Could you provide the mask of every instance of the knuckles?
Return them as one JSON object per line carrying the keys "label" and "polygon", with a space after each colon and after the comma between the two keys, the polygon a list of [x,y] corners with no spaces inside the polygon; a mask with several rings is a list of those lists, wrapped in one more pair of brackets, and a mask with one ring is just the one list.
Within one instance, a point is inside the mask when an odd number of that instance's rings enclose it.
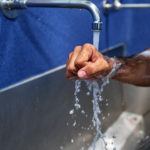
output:
{"label": "knuckles", "polygon": [[89,49],[96,50],[96,49],[92,44],[88,43],[87,43],[83,45],[84,48]]}
{"label": "knuckles", "polygon": [[79,45],[74,48],[74,52],[77,52],[81,50],[82,46]]}
{"label": "knuckles", "polygon": [[[99,53],[97,50],[92,44],[87,43],[82,46],[79,45],[74,48],[74,51],[70,52],[68,62],[66,68],[68,73],[66,74],[74,73],[79,69],[85,66],[85,62],[80,58],[79,60],[78,58],[74,61],[74,65],[71,64],[73,63],[70,63],[72,59],[72,56],[75,54],[80,52],[82,48],[83,49],[87,49],[88,52],[88,50],[92,50],[92,52],[96,54]],[[89,69],[88,73],[90,74],[90,73],[94,72],[95,68],[89,66],[88,70]],[[101,57],[100,53],[98,58],[97,56],[95,59],[100,59]],[[69,76],[71,75],[66,75]]]}

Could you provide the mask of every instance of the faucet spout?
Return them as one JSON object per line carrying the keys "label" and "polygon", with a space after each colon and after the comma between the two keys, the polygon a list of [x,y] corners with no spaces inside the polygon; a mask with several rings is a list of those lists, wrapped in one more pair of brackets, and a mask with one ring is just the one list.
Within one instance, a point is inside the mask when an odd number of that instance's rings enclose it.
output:
{"label": "faucet spout", "polygon": [[95,30],[100,30],[101,28],[101,21],[100,12],[96,5],[90,1],[88,0],[43,0],[45,1],[37,0],[27,0],[26,2],[26,6],[31,7],[47,7],[64,8],[73,8],[84,9],[88,10],[91,14],[93,18],[93,22],[92,29]]}
{"label": "faucet spout", "polygon": [[63,8],[73,8],[84,9],[88,10],[91,14],[93,18],[92,30],[93,29],[95,31],[100,31],[101,29],[101,21],[100,12],[96,5],[89,0],[0,0],[0,4],[1,8],[5,8],[6,11],[6,7],[9,10],[25,8],[30,7],[46,7]]}

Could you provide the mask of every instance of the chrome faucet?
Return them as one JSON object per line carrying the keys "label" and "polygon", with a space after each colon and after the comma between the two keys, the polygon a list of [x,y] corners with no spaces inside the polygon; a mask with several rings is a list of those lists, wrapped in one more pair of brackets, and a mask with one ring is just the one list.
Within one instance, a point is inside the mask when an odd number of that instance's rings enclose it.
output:
{"label": "chrome faucet", "polygon": [[139,9],[143,9],[150,8],[150,3],[137,3],[139,4],[133,3],[129,3],[131,4],[126,3],[122,3],[121,0],[113,0],[113,3],[110,3],[109,0],[103,0],[103,8],[106,10],[112,10],[127,9],[134,9],[132,8]]}
{"label": "chrome faucet", "polygon": [[0,0],[0,6],[5,16],[9,18],[15,18],[17,15],[17,10],[22,9],[29,7],[47,7],[64,8],[73,8],[84,9],[88,10],[91,14],[93,18],[92,29],[95,31],[100,31],[101,29],[101,21],[100,12],[96,5],[89,0]]}

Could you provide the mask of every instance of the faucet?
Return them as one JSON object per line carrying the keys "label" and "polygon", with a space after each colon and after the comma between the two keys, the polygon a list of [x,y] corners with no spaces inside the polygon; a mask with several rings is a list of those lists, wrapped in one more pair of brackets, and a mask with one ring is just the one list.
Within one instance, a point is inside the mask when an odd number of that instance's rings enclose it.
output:
{"label": "faucet", "polygon": [[0,0],[0,7],[2,10],[5,16],[11,19],[12,18],[16,18],[17,14],[17,10],[22,9],[29,7],[46,7],[63,8],[73,8],[84,9],[88,10],[91,14],[93,18],[93,20],[92,27],[93,31],[100,31],[101,29],[101,21],[100,12],[96,5],[89,0]]}
{"label": "faucet", "polygon": [[137,9],[150,8],[150,3],[137,3],[139,4],[133,3],[128,4],[126,3],[121,3],[121,0],[113,0],[113,3],[110,3],[109,0],[103,0],[103,8],[106,10],[112,10],[127,9],[131,9],[129,8],[133,9],[133,8]]}

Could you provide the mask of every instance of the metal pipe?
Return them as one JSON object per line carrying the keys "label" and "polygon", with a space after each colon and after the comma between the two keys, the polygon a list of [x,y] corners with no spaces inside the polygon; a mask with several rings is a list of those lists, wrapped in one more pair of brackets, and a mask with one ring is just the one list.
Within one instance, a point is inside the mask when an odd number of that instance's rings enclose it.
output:
{"label": "metal pipe", "polygon": [[30,7],[46,7],[63,8],[71,8],[84,9],[88,10],[91,14],[93,18],[92,30],[97,31],[101,30],[101,21],[100,12],[96,5],[90,1],[88,0],[0,0],[0,4],[1,8],[7,8],[8,10],[13,9],[18,9]]}
{"label": "metal pipe", "polygon": [[143,8],[141,9],[146,8],[150,8],[150,4],[146,3],[148,4],[144,3],[146,4],[123,4],[118,8]]}
{"label": "metal pipe", "polygon": [[122,9],[134,9],[132,8],[139,9],[143,9],[150,8],[150,3],[146,3],[136,4],[123,4],[119,1],[121,0],[114,0],[114,2],[112,4],[107,1],[109,0],[104,0],[103,3],[104,10],[105,8],[106,10],[113,9],[117,9],[115,10]]}

